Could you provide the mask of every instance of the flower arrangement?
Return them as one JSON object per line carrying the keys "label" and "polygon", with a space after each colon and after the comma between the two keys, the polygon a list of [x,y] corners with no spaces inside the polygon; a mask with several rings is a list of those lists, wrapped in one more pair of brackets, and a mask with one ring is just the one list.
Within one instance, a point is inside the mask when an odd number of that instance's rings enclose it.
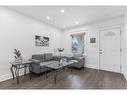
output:
{"label": "flower arrangement", "polygon": [[14,52],[16,61],[22,60],[22,59],[21,55],[20,50],[16,49],[14,49]]}
{"label": "flower arrangement", "polygon": [[58,49],[59,52],[63,52],[64,51],[64,47],[63,49],[59,48]]}
{"label": "flower arrangement", "polygon": [[60,54],[61,57],[61,54],[64,50],[64,48],[62,49],[63,48],[58,48],[58,50]]}

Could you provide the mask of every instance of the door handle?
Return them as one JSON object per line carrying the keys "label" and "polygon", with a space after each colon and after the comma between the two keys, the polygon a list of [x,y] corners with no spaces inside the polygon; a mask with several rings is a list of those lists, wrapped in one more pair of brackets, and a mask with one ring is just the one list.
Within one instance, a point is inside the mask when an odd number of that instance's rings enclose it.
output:
{"label": "door handle", "polygon": [[99,54],[102,54],[102,49],[100,49],[99,52]]}
{"label": "door handle", "polygon": [[102,54],[102,52],[99,53]]}

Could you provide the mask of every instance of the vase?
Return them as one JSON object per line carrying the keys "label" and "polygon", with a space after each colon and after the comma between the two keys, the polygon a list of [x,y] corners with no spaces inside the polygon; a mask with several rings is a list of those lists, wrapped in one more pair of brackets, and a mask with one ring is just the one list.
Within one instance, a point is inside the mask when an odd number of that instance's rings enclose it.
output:
{"label": "vase", "polygon": [[20,57],[16,58],[15,61],[16,63],[20,63],[22,60],[22,58]]}

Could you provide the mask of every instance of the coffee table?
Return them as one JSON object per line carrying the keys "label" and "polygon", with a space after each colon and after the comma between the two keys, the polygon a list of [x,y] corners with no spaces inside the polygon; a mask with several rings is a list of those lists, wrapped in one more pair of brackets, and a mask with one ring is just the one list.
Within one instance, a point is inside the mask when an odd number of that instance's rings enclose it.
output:
{"label": "coffee table", "polygon": [[47,80],[47,71],[46,73],[47,70],[46,69],[49,68],[53,70],[54,72],[54,83],[56,83],[57,77],[57,72],[61,69],[65,69],[63,68],[69,67],[71,69],[71,73],[72,71],[72,69],[70,67],[73,63],[77,62],[77,60],[71,60],[67,62],[58,62],[60,61],[57,62],[45,65],[45,72],[46,78]]}

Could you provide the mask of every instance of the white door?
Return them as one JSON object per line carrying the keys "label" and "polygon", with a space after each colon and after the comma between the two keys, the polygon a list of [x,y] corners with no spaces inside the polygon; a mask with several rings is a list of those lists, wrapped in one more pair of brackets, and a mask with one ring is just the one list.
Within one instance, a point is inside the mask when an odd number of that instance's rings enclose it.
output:
{"label": "white door", "polygon": [[112,29],[100,31],[100,69],[114,72],[120,72],[120,30],[119,28],[116,28]]}

